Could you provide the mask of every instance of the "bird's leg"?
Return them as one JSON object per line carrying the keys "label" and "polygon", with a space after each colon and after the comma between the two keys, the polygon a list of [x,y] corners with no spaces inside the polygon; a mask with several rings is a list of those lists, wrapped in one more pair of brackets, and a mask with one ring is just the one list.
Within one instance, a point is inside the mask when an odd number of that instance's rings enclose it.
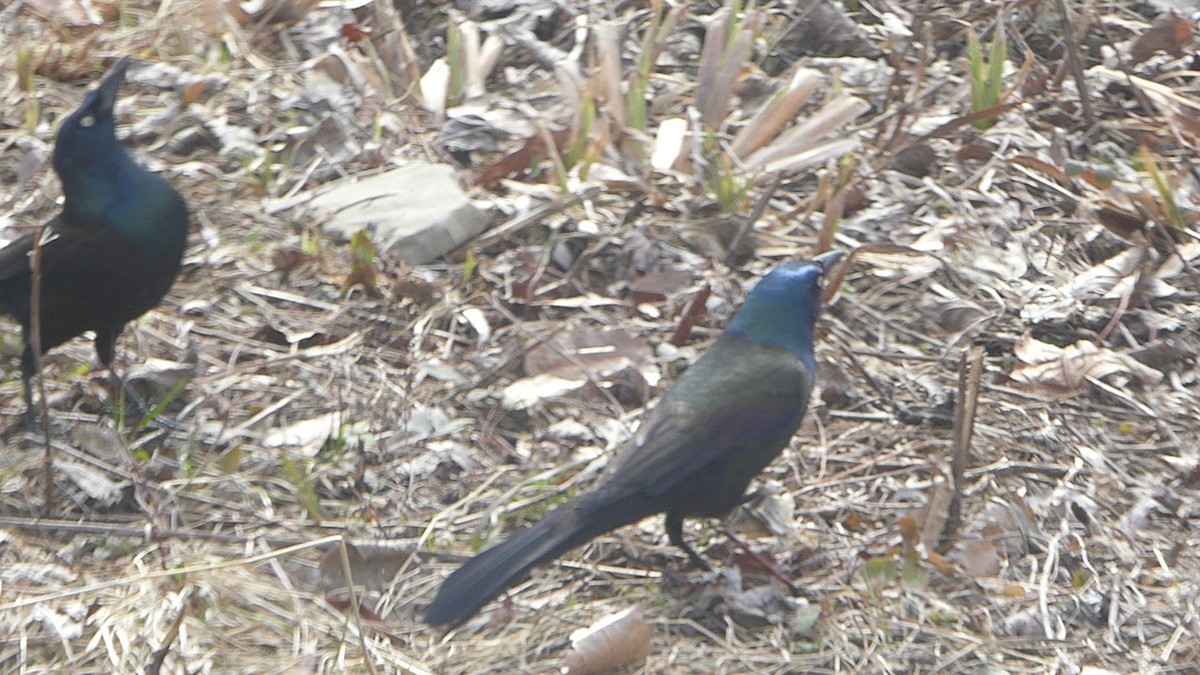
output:
{"label": "bird's leg", "polygon": [[23,384],[26,403],[26,410],[25,414],[27,427],[31,430],[35,430],[39,427],[38,420],[37,409],[33,398],[32,383],[31,378],[27,377],[23,377]]}
{"label": "bird's leg", "polygon": [[[121,409],[119,414],[122,418],[130,406],[138,418],[142,418],[149,414],[150,410],[145,401],[136,392],[133,388],[128,386],[122,374],[114,366],[109,365],[110,403],[109,408],[116,413],[119,405]],[[127,402],[129,406],[124,405]]]}
{"label": "bird's leg", "polygon": [[[124,378],[114,366],[116,339],[125,326],[121,325],[114,330],[98,330],[96,335],[95,348],[101,364],[108,370],[110,378],[110,409],[119,416],[123,418],[125,412],[123,402],[127,401],[131,404],[139,418],[144,417],[149,411],[144,401],[132,389],[127,386]],[[116,412],[119,405],[122,409]]]}
{"label": "bird's leg", "polygon": [[713,567],[705,560],[689,545],[684,541],[682,529],[683,521],[683,516],[673,511],[667,511],[665,525],[668,535],[670,543],[682,549],[688,556],[695,565],[704,571],[711,572]]}

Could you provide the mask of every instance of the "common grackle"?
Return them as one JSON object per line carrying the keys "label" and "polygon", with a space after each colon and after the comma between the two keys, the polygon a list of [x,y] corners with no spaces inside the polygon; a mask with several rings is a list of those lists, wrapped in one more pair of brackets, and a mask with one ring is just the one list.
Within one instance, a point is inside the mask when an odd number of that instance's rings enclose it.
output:
{"label": "common grackle", "polygon": [[812,262],[787,262],[774,269],[755,287],[722,335],[669,389],[593,489],[556,508],[539,521],[471,559],[444,581],[424,617],[431,625],[460,624],[535,566],[547,562],[607,531],[665,511],[667,537],[701,567],[708,567],[683,538],[683,518],[723,516],[744,500],[748,483],[781,452],[802,422],[813,383],[815,369],[813,332],[822,302],[821,278],[842,253],[824,254]]}
{"label": "common grackle", "polygon": [[115,135],[114,103],[129,61],[123,57],[112,66],[97,88],[87,94],[81,106],[64,120],[58,133],[53,156],[53,166],[63,184],[64,202],[62,212],[38,231],[24,235],[0,251],[0,311],[11,315],[20,323],[26,346],[22,356],[21,369],[30,424],[36,423],[31,381],[35,366],[31,317],[32,249],[40,236],[40,349],[44,352],[90,330],[95,332],[95,349],[100,361],[119,382],[112,368],[116,339],[126,324],[159,304],[178,274],[187,239],[188,209],[183,199],[163,178],[137,165],[117,142]]}

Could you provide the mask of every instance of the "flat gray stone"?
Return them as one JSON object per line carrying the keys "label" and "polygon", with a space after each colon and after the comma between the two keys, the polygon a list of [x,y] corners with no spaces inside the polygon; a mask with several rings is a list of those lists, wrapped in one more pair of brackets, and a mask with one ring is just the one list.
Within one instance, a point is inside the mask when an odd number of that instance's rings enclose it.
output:
{"label": "flat gray stone", "polygon": [[380,253],[391,252],[413,266],[428,263],[469,241],[484,231],[488,223],[487,215],[471,203],[459,184],[453,167],[443,164],[411,164],[382,173],[363,177],[354,177],[323,186],[307,205],[326,232],[347,239],[360,230],[367,229]]}

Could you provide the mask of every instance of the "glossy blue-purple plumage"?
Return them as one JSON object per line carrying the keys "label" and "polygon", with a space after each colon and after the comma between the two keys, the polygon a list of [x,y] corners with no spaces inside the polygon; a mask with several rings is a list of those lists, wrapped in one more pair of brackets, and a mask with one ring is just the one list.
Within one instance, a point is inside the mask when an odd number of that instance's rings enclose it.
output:
{"label": "glossy blue-purple plumage", "polygon": [[748,483],[785,447],[801,423],[814,382],[813,328],[821,307],[821,277],[841,254],[830,254],[812,262],[788,262],[777,267],[758,283],[725,331],[660,400],[631,441],[590,491],[560,506],[535,523],[467,562],[444,581],[425,616],[430,625],[459,624],[537,565],[545,563],[603,533],[659,512],[665,513],[668,537],[700,565],[704,562],[682,539],[683,518],[723,516],[743,500]]}
{"label": "glossy blue-purple plumage", "polygon": [[0,310],[20,321],[27,346],[22,357],[22,372],[31,421],[34,410],[30,380],[34,370],[31,306],[32,273],[30,255],[37,237],[41,236],[40,347],[43,352],[89,330],[96,332],[95,349],[102,364],[111,370],[116,338],[127,324],[158,304],[171,286],[179,270],[187,236],[188,210],[182,198],[163,178],[140,167],[126,153],[115,138],[114,104],[128,61],[121,58],[78,108],[62,122],[55,144],[53,166],[63,184],[64,204],[62,212],[38,232],[33,232],[0,249]]}

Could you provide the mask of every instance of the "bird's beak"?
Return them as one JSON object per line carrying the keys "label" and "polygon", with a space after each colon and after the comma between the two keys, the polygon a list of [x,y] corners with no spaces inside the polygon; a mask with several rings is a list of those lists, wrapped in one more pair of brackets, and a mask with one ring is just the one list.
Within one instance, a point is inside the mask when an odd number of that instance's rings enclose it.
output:
{"label": "bird's beak", "polygon": [[112,111],[115,105],[118,90],[122,82],[129,63],[129,57],[125,56],[119,59],[108,71],[94,92],[102,110]]}
{"label": "bird's beak", "polygon": [[839,261],[846,256],[846,251],[832,250],[814,257],[811,261],[821,267],[823,274],[828,275],[837,263]]}

